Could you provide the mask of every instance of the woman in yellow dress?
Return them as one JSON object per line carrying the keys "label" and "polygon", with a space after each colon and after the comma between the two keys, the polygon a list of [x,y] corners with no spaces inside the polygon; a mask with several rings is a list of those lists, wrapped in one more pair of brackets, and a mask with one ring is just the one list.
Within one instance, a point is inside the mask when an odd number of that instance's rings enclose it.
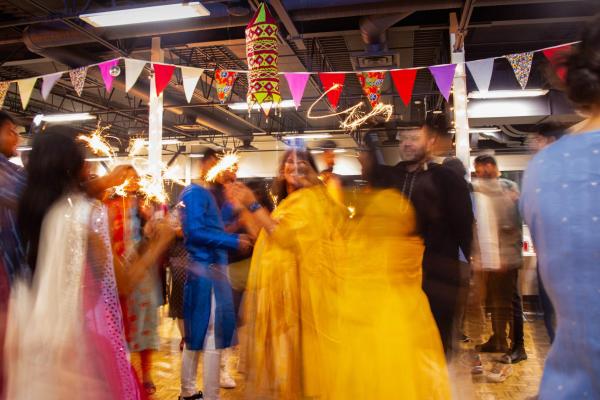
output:
{"label": "woman in yellow dress", "polygon": [[431,312],[427,298],[421,288],[423,243],[416,230],[416,219],[413,207],[403,195],[394,189],[378,189],[359,192],[352,198],[353,216],[345,225],[343,232],[345,244],[337,271],[338,278],[337,289],[337,332],[332,335],[336,338],[337,349],[327,362],[335,374],[328,388],[327,399],[401,399],[406,400],[447,399],[451,397],[444,354],[439,333]]}
{"label": "woman in yellow dress", "polygon": [[246,369],[247,373],[246,394],[253,399],[314,399],[325,400],[370,399],[449,399],[450,393],[444,355],[439,335],[426,298],[421,289],[421,262],[424,246],[416,233],[415,213],[409,202],[397,191],[390,189],[358,193],[353,200],[354,214],[349,220],[347,211],[334,202],[316,176],[315,166],[309,153],[291,149],[283,158],[276,184],[282,184],[281,201],[271,216],[264,209],[256,209],[255,200],[250,191],[240,185],[229,188],[229,195],[250,209],[262,230],[255,246],[244,305]]}

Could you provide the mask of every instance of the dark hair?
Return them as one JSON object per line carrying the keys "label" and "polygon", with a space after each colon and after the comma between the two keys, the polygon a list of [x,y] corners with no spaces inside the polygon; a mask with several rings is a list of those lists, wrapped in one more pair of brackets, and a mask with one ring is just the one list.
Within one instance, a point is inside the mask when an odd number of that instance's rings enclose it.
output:
{"label": "dark hair", "polygon": [[422,126],[424,127],[427,134],[431,136],[444,136],[448,134],[448,124],[445,114],[440,114],[428,113]]}
{"label": "dark hair", "polygon": [[212,157],[217,158],[222,153],[210,147],[207,147],[201,152],[202,156],[202,160],[204,161]]}
{"label": "dark hair", "polygon": [[332,140],[325,140],[320,144],[320,148],[325,150],[336,149],[337,147],[336,143]]}
{"label": "dark hair", "polygon": [[0,127],[1,127],[7,122],[15,123],[15,121],[11,115],[4,111],[0,110]]}
{"label": "dark hair", "polygon": [[448,157],[443,160],[442,165],[443,166],[451,170],[461,177],[465,176],[467,172],[465,167],[461,160],[455,157]]}
{"label": "dark hair", "polygon": [[287,149],[280,161],[278,172],[278,176],[274,179],[273,184],[271,190],[272,195],[277,196],[278,202],[279,202],[286,198],[289,194],[287,191],[287,185],[285,179],[283,175],[285,164],[287,160],[293,152],[296,152],[297,159],[308,162],[311,167],[317,172],[317,167],[313,157],[310,152],[306,150],[292,149]]}
{"label": "dark hair", "polygon": [[564,57],[561,63],[567,69],[566,76],[566,90],[568,98],[574,103],[576,107],[582,110],[589,110],[594,104],[600,104],[600,14],[587,24],[582,33],[581,38],[581,43],[573,47],[570,53]]}
{"label": "dark hair", "polygon": [[497,166],[497,164],[496,160],[493,156],[485,154],[484,155],[480,155],[475,158],[474,163],[477,164],[490,164],[496,166]]}
{"label": "dark hair", "polygon": [[57,129],[51,128],[45,132],[34,136],[32,148],[27,166],[27,182],[19,204],[17,221],[23,245],[26,251],[26,260],[33,271],[36,266],[41,227],[44,217],[55,201],[69,191],[77,188],[80,182],[81,174],[84,164],[84,153],[81,145],[77,143],[73,137],[65,134]]}
{"label": "dark hair", "polygon": [[537,125],[537,134],[544,137],[549,138],[553,138],[557,140],[564,135],[571,125],[572,124],[565,124],[553,122],[548,122],[546,123],[542,123]]}

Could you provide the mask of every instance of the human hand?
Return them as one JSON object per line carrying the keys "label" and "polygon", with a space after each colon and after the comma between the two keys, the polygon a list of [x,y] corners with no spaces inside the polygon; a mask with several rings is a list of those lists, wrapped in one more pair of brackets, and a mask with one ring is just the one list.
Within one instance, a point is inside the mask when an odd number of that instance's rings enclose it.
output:
{"label": "human hand", "polygon": [[248,250],[252,247],[252,241],[250,236],[245,234],[240,234],[239,237],[239,242],[238,249],[243,252],[244,252]]}
{"label": "human hand", "polygon": [[251,189],[247,187],[247,186],[240,182],[236,182],[225,185],[225,194],[227,199],[237,208],[236,206],[242,206],[240,208],[245,208],[257,201],[256,197]]}

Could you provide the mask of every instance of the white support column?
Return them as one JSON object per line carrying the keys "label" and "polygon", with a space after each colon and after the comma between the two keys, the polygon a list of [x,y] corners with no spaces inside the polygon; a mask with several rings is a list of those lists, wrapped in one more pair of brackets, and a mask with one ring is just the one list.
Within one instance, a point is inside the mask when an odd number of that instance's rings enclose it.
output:
{"label": "white support column", "polygon": [[[457,51],[453,51],[456,40],[456,30],[452,28],[456,26],[456,14],[452,12],[450,26],[450,35],[451,62],[457,64],[455,76],[453,82],[453,97],[454,119],[455,137],[456,157],[461,160],[467,169],[467,171],[471,171],[472,167],[470,164],[470,145],[469,126],[467,112],[467,99],[466,76],[465,58],[464,47]],[[467,177],[470,179],[470,172]]]}
{"label": "white support column", "polygon": [[[150,86],[149,117],[148,161],[151,175],[156,179],[160,179],[161,174],[162,152],[162,147],[163,115],[164,110],[163,105],[163,95],[157,96],[156,92],[154,75],[152,75]],[[152,37],[151,62],[164,63],[164,54],[161,48],[160,37]]]}

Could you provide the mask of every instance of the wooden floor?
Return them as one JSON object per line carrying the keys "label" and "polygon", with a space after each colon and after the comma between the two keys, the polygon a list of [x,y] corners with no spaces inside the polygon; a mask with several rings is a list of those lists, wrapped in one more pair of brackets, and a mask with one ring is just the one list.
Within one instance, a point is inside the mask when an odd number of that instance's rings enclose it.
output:
{"label": "wooden floor", "polygon": [[[483,375],[475,378],[470,375],[468,363],[459,357],[457,362],[450,367],[455,399],[508,400],[523,400],[528,399],[536,395],[542,372],[544,361],[550,345],[541,319],[525,323],[525,344],[529,359],[514,366],[512,374],[504,383],[488,383]],[[179,350],[180,336],[176,325],[171,319],[163,318],[160,328],[161,348],[154,358],[154,377],[158,392],[151,398],[157,400],[176,400],[179,394],[181,354]],[[243,376],[235,374],[235,378],[238,383],[238,388],[229,390],[221,389],[221,400],[242,399],[243,383]],[[484,370],[491,369],[493,362],[499,355],[483,355]],[[197,378],[201,385],[201,367]],[[235,364],[235,353],[230,362]]]}

